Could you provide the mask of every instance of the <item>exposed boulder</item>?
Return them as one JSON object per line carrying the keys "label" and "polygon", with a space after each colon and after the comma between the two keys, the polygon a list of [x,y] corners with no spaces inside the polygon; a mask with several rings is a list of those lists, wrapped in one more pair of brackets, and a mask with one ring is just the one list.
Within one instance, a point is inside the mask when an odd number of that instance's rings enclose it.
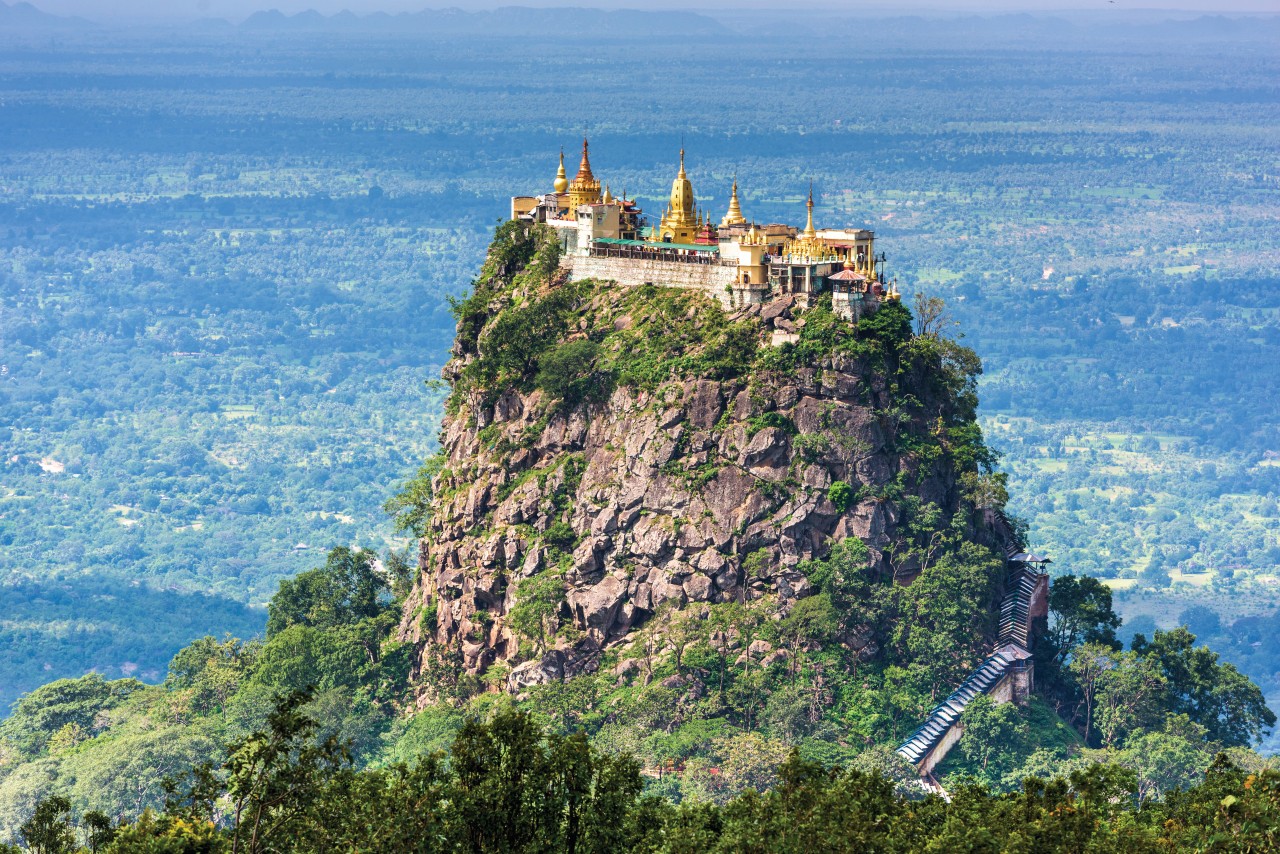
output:
{"label": "exposed boulder", "polygon": [[608,575],[592,586],[573,590],[568,593],[567,600],[580,628],[595,631],[606,637],[617,619],[618,613],[626,597],[626,584],[613,575]]}
{"label": "exposed boulder", "polygon": [[553,650],[539,659],[527,661],[516,666],[508,676],[508,687],[514,692],[550,682],[561,681],[564,677],[564,654],[557,650]]}

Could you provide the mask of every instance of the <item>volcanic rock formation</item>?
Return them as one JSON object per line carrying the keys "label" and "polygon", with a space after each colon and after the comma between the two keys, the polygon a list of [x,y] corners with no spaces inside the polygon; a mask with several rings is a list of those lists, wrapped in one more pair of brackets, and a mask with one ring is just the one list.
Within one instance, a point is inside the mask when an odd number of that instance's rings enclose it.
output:
{"label": "volcanic rock formation", "polygon": [[[446,652],[468,673],[481,673],[498,661],[511,666],[508,689],[569,677],[597,668],[602,652],[665,609],[776,596],[783,605],[812,590],[799,565],[847,536],[864,540],[879,571],[907,584],[928,557],[928,544],[915,543],[910,521],[928,507],[935,527],[957,526],[971,539],[1001,550],[1009,533],[971,497],[978,467],[974,454],[972,379],[946,367],[935,348],[915,345],[904,307],[884,307],[879,327],[865,320],[858,330],[817,307],[801,312],[788,298],[728,314],[705,296],[659,288],[625,289],[605,283],[567,283],[553,272],[530,276],[533,262],[491,257],[470,308],[462,308],[458,343],[445,375],[454,386],[414,590],[406,602],[400,636],[419,645],[417,672]],[[546,304],[552,294],[560,302],[560,321],[542,325],[543,355],[577,340],[595,361],[578,372],[596,384],[576,402],[558,399],[536,380],[536,368],[493,384],[473,380],[507,313]],[[559,577],[542,639],[516,631],[510,617],[529,578]],[[740,364],[697,358],[732,329]],[[638,351],[663,337],[679,338],[679,350],[662,350],[637,369]],[[775,329],[798,330],[802,340],[776,349],[768,344]],[[558,289],[577,288],[567,299]]]}

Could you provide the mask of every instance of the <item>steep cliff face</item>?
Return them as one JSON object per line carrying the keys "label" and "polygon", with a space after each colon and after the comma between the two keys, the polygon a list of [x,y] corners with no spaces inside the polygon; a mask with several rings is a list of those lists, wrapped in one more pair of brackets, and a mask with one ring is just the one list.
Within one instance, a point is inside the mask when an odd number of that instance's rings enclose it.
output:
{"label": "steep cliff face", "polygon": [[[622,288],[606,283],[568,283],[555,272],[553,246],[513,233],[497,241],[473,298],[459,308],[459,339],[446,375],[454,387],[421,543],[419,579],[405,606],[401,637],[419,643],[418,673],[447,653],[465,672],[481,673],[499,661],[511,667],[508,689],[593,671],[603,652],[667,609],[775,597],[781,609],[812,591],[801,565],[844,538],[858,537],[869,547],[874,570],[905,584],[930,560],[939,529],[999,549],[1006,535],[979,507],[993,483],[978,472],[987,455],[973,424],[972,371],[932,339],[910,335],[909,313],[893,302],[855,328],[819,305],[801,312],[788,298],[728,314],[703,295],[660,288]],[[797,333],[800,340],[776,349],[768,344],[774,329]]]}

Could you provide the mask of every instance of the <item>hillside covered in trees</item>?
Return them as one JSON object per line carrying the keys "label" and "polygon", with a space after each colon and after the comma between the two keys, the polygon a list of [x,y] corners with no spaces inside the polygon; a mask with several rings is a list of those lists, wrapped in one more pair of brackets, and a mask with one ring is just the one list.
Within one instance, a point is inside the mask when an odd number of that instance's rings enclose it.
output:
{"label": "hillside covered in trees", "polygon": [[[925,793],[894,747],[990,648],[994,605],[1004,578],[999,538],[1017,534],[990,521],[1006,494],[974,423],[976,358],[935,331],[915,331],[909,308],[894,302],[855,324],[836,320],[823,303],[790,310],[803,331],[796,343],[775,348],[759,342],[764,322],[750,311],[737,319],[696,293],[562,281],[554,241],[511,223],[500,228],[472,295],[454,306],[459,325],[448,410],[458,436],[387,504],[403,527],[423,537],[420,558],[337,547],[323,565],[281,583],[269,606],[265,639],[203,638],[179,652],[160,686],[95,675],[53,682],[25,696],[0,726],[0,835],[30,843],[34,832],[62,833],[75,815],[82,833],[118,834],[117,851],[153,836],[196,834],[215,847],[244,833],[247,811],[258,810],[283,840],[254,850],[305,850],[348,832],[407,833],[395,810],[407,810],[468,850],[533,850],[574,838],[666,851],[728,849],[790,815],[811,823],[795,840],[822,838],[827,802],[855,827],[864,809],[900,816],[866,831],[898,840],[943,839],[960,814],[993,830],[1015,812],[1032,816],[1027,832],[1058,840],[1077,833],[1158,850],[1207,827],[1238,827],[1273,814],[1274,771],[1248,747],[1275,721],[1256,686],[1181,629],[1119,641],[1110,590],[1092,578],[1057,577],[1036,651],[1037,692],[1024,706],[976,701],[965,712],[963,737],[937,774],[955,797],[950,806]],[[590,453],[543,442],[556,423],[597,419],[646,391],[675,428],[689,377],[734,386],[748,406],[753,383],[812,384],[815,364],[833,390],[817,421],[776,385],[740,414],[706,414],[702,429],[730,432],[726,444],[690,436],[682,453],[705,453],[698,466],[654,460],[652,505],[622,537],[661,502],[682,506],[738,463],[712,455],[710,447],[759,447],[781,485],[760,487],[766,520],[795,496],[812,495],[809,525],[828,538],[761,539],[715,570],[710,584],[670,581],[668,601],[633,606],[628,624],[588,621],[591,580],[579,559],[581,507],[595,505],[574,491],[593,481]],[[515,530],[540,557],[487,582],[479,560],[457,582],[468,595],[461,606],[438,577],[445,508],[478,505],[464,490],[484,486],[492,448],[511,461],[530,447],[543,453],[527,474],[508,464],[504,499],[528,486],[536,515]],[[873,448],[853,429],[848,449],[827,426],[856,405],[890,415],[898,429]],[[471,415],[515,395],[533,412],[528,448]],[[488,838],[467,815],[499,801],[511,812]],[[493,538],[494,528],[474,524],[447,549],[458,555]],[[892,522],[836,534],[872,503]],[[1205,795],[1231,791],[1240,809],[1202,811]],[[716,524],[710,504],[666,531]],[[1060,825],[1067,809],[1105,813],[1084,825]],[[676,551],[645,552],[675,579]],[[843,481],[816,476],[853,458]],[[730,534],[747,543],[751,522]],[[797,451],[782,458],[769,441]]]}

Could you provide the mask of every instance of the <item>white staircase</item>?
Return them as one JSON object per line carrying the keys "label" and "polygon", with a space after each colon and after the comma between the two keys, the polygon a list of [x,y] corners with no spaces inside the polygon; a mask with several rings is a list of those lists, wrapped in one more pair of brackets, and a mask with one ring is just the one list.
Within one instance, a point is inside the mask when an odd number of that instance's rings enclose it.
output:
{"label": "white staircase", "polygon": [[[897,748],[897,753],[923,770],[922,780],[926,789],[935,788],[945,797],[945,792],[932,776],[931,769],[943,756],[930,757],[957,724],[965,708],[974,697],[992,691],[1012,669],[1024,670],[1029,664],[1031,641],[1031,609],[1038,587],[1046,578],[1035,566],[1044,562],[1043,558],[1023,553],[1015,546],[1011,546],[1007,555],[1009,570],[1005,595],[1001,603],[998,630],[998,649],[971,673],[949,697],[933,709],[922,724]],[[950,748],[949,743],[942,747],[942,756]]]}

